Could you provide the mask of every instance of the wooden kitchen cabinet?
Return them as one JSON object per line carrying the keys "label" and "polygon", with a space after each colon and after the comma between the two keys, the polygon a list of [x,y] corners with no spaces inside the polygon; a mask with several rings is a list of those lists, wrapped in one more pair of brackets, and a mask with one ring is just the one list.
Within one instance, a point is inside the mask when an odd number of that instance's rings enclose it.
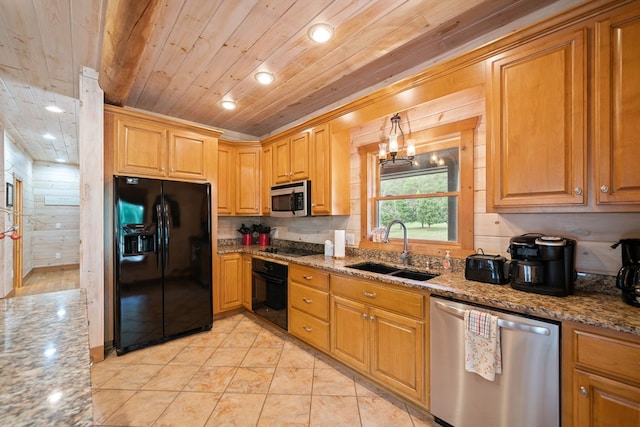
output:
{"label": "wooden kitchen cabinet", "polygon": [[634,426],[640,425],[640,372],[638,368],[640,361],[640,340],[637,336],[610,331],[590,326],[563,322],[563,360],[565,373],[563,390],[563,406],[566,412],[563,417],[565,424],[577,427]]}
{"label": "wooden kitchen cabinet", "polygon": [[161,119],[138,112],[111,106],[105,106],[105,145],[114,149],[114,171],[119,174],[154,178],[201,182],[207,181],[212,158],[211,154],[220,133],[197,127]]}
{"label": "wooden kitchen cabinet", "polygon": [[637,5],[633,7],[627,7],[597,21],[595,28],[595,63],[594,94],[595,102],[593,126],[595,145],[595,191],[597,204],[607,206],[626,204],[636,204],[636,210],[640,209],[640,168],[637,163],[640,158],[640,145],[638,141],[638,124],[640,109],[640,48],[640,11]]}
{"label": "wooden kitchen cabinet", "polygon": [[350,194],[349,187],[345,188],[344,183],[350,182],[350,170],[349,166],[350,150],[349,131],[344,131],[340,133],[332,134],[329,123],[314,128],[311,133],[309,149],[311,189],[311,212],[312,216],[329,215],[350,215]]}
{"label": "wooden kitchen cabinet", "polygon": [[218,281],[213,283],[214,293],[214,314],[217,314],[242,307],[243,303],[242,295],[243,291],[243,269],[242,254],[238,253],[223,254],[218,256]]}
{"label": "wooden kitchen cabinet", "polygon": [[578,206],[586,204],[587,176],[587,135],[585,131],[587,112],[587,31],[583,27],[554,33],[520,45],[490,58],[487,62],[487,110],[488,114],[487,155],[487,207],[488,211],[516,207]]}
{"label": "wooden kitchen cabinet", "polygon": [[329,274],[314,268],[289,263],[289,332],[304,341],[324,351],[329,353]]}
{"label": "wooden kitchen cabinet", "polygon": [[273,164],[273,180],[275,184],[279,184],[307,179],[309,178],[309,132],[305,131],[284,139],[274,142],[272,146]]}
{"label": "wooden kitchen cabinet", "polygon": [[220,140],[218,147],[218,215],[260,215],[261,181],[261,147],[255,143],[233,142]]}
{"label": "wooden kitchen cabinet", "polygon": [[425,399],[425,297],[420,294],[386,285],[378,285],[371,281],[331,274],[331,354],[336,358],[359,370],[408,398],[423,404]]}
{"label": "wooden kitchen cabinet", "polygon": [[262,147],[262,182],[261,187],[262,195],[261,199],[262,205],[262,216],[270,216],[270,207],[271,199],[270,192],[271,188],[274,184],[273,173],[273,152],[272,145],[269,144]]}
{"label": "wooden kitchen cabinet", "polygon": [[242,305],[247,311],[252,311],[252,297],[253,293],[252,274],[252,255],[248,254],[242,254]]}

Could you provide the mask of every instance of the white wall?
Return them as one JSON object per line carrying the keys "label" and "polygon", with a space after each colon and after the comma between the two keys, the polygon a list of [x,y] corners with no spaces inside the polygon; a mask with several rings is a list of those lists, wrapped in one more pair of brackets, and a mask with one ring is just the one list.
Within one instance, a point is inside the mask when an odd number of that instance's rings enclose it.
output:
{"label": "white wall", "polygon": [[[20,232],[23,240],[23,274],[27,274],[32,268],[32,240],[34,220],[33,216],[34,212],[32,177],[33,162],[29,156],[25,153],[10,139],[9,135],[2,131],[2,138],[3,168],[2,191],[2,198],[0,206],[5,207],[6,200],[4,192],[6,182],[13,183],[17,179],[22,181],[23,189],[22,195],[23,199],[23,228]],[[13,243],[11,239],[6,238],[0,241],[0,265],[2,269],[0,273],[0,297],[5,297],[13,288]],[[12,224],[12,220],[5,212],[3,231]]]}
{"label": "white wall", "polygon": [[57,163],[35,162],[33,168],[34,223],[33,244],[33,268],[79,264],[79,169],[77,165],[70,165]]}

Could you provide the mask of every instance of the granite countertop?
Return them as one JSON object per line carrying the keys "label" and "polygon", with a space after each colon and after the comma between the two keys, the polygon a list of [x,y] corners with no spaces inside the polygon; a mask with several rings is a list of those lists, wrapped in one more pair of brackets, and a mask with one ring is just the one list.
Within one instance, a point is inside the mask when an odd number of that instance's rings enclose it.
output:
{"label": "granite countertop", "polygon": [[81,289],[65,291],[4,299],[0,299],[0,426],[93,426],[86,293]]}
{"label": "granite countertop", "polygon": [[365,258],[349,256],[343,259],[335,259],[321,255],[313,255],[296,258],[262,252],[258,246],[231,245],[219,247],[218,253],[241,252],[301,264],[326,270],[335,273],[344,274],[424,291],[428,293],[507,310],[528,315],[561,321],[571,321],[605,328],[617,331],[640,335],[640,309],[624,303],[620,295],[615,293],[605,293],[594,290],[576,289],[574,294],[564,297],[548,296],[515,290],[508,285],[495,285],[466,280],[463,271],[444,274],[423,282],[348,268],[347,265],[371,260]]}

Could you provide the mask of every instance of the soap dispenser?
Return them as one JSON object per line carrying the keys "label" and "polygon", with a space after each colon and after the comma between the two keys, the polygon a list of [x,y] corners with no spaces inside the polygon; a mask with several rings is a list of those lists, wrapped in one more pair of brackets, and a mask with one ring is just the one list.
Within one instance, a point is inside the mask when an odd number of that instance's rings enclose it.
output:
{"label": "soap dispenser", "polygon": [[446,250],[445,256],[443,262],[443,268],[445,273],[448,273],[452,271],[452,267],[451,260],[450,251],[448,250]]}

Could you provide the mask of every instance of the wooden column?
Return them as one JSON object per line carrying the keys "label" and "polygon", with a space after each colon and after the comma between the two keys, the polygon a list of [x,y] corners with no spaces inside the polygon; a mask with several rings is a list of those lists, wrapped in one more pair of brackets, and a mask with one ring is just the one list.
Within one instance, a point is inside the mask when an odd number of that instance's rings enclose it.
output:
{"label": "wooden column", "polygon": [[98,72],[84,66],[80,78],[80,97],[78,133],[80,168],[80,286],[85,289],[87,294],[89,325],[89,342],[91,354],[94,361],[104,360],[104,178],[103,174],[104,162],[104,152],[103,147],[104,133],[103,92],[98,83]]}

